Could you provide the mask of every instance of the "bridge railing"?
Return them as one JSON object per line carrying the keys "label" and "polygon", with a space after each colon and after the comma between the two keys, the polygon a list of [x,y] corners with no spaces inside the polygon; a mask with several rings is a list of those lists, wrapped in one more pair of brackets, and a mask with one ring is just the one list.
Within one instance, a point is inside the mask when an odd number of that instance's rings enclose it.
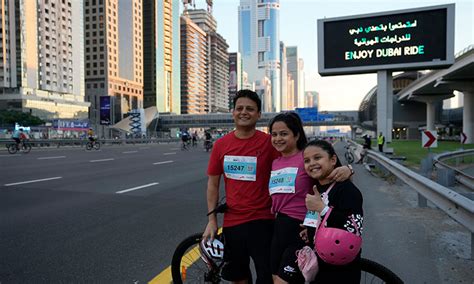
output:
{"label": "bridge railing", "polygon": [[[161,143],[173,143],[181,141],[179,138],[130,138],[128,139],[98,139],[96,140],[102,144],[113,145],[138,144]],[[87,139],[30,139],[28,142],[34,147],[59,147],[63,146],[82,147],[86,145],[88,141]],[[15,142],[11,139],[0,139],[0,145],[5,145],[10,144]]]}

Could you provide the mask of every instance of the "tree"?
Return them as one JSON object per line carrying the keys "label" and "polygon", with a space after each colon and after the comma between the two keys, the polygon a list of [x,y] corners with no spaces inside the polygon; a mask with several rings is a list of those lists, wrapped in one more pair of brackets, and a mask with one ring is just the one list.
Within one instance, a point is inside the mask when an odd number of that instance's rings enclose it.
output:
{"label": "tree", "polygon": [[20,125],[27,126],[37,126],[45,123],[44,122],[44,121],[38,117],[24,112],[12,110],[2,110],[4,111],[0,111],[0,125],[15,125],[13,124],[17,123]]}

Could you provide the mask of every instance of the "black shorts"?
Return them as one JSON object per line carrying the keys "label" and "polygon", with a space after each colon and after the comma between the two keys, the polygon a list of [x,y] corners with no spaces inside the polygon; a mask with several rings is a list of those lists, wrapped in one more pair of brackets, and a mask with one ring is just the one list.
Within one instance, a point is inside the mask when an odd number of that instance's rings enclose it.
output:
{"label": "black shorts", "polygon": [[272,274],[277,275],[282,279],[290,283],[304,283],[305,279],[301,273],[296,262],[297,258],[296,251],[307,245],[301,238],[299,234],[303,229],[300,225],[302,221],[291,217],[282,213],[278,213],[275,223],[274,233],[271,246],[271,264]]}
{"label": "black shorts", "polygon": [[255,265],[255,269],[257,278],[254,283],[260,284],[261,283],[273,283],[270,267],[270,246],[273,230],[274,220],[254,220],[239,225],[223,228],[223,232],[225,241],[224,252],[224,256],[225,264],[222,270],[222,275],[225,280],[230,281],[238,281],[248,279],[251,273],[249,266],[251,257]]}

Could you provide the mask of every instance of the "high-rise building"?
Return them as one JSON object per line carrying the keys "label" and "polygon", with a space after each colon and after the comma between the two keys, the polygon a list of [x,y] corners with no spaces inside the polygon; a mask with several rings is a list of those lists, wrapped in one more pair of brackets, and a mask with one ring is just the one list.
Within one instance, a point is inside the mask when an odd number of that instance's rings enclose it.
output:
{"label": "high-rise building", "polygon": [[87,118],[88,110],[90,104],[84,101],[83,64],[83,32],[82,27],[83,17],[81,0],[57,0],[27,1],[7,0],[0,5],[0,18],[1,22],[0,39],[0,109],[9,109],[27,112],[47,120],[57,118]]}
{"label": "high-rise building", "polygon": [[85,62],[86,97],[91,103],[91,109],[90,116],[92,121],[97,123],[99,118],[100,102],[100,96],[112,96],[112,124],[126,117],[131,110],[143,108],[143,54],[142,1],[96,0],[84,0]]}
{"label": "high-rise building", "polygon": [[209,0],[208,3],[208,9],[189,9],[185,8],[184,14],[202,29],[206,34],[208,50],[206,67],[207,65],[208,83],[207,81],[208,90],[209,112],[228,112],[229,103],[228,88],[229,71],[228,45],[225,40],[217,31],[217,22],[210,12],[212,9]]}
{"label": "high-rise building", "polygon": [[319,93],[315,91],[306,91],[305,94],[306,101],[305,102],[305,107],[316,108],[318,111],[319,109]]}
{"label": "high-rise building", "polygon": [[270,79],[266,77],[265,77],[261,80],[259,80],[255,82],[255,91],[259,97],[262,103],[262,107],[261,111],[264,112],[273,112],[271,108],[272,104],[272,87]]}
{"label": "high-rise building", "polygon": [[156,106],[159,112],[171,112],[179,114],[181,110],[180,99],[181,101],[180,80],[180,35],[179,0],[143,0],[143,60],[144,72],[143,76],[144,84],[144,108]]}
{"label": "high-rise building", "polygon": [[280,67],[279,13],[280,7],[279,0],[240,0],[239,13],[239,50],[243,59],[243,68],[249,75],[249,80],[263,82],[266,76],[271,82],[271,100],[266,102],[272,104],[265,108],[278,113],[281,109],[280,84],[281,80]]}
{"label": "high-rise building", "polygon": [[287,99],[286,97],[287,108],[283,110],[293,110],[296,108],[295,101],[295,82],[293,79],[292,75],[289,73],[287,75]]}
{"label": "high-rise building", "polygon": [[233,109],[233,100],[237,91],[243,89],[243,83],[242,60],[239,52],[229,53],[229,110]]}
{"label": "high-rise building", "polygon": [[291,74],[292,78],[294,82],[294,107],[304,107],[304,92],[303,65],[303,61],[298,55],[298,49],[296,46],[286,47],[288,73]]}
{"label": "high-rise building", "polygon": [[281,82],[280,90],[281,102],[281,110],[288,110],[288,101],[287,97],[288,97],[287,91],[288,87],[288,71],[287,66],[286,51],[286,47],[285,45],[281,40],[280,45],[280,54],[281,70],[280,74]]}
{"label": "high-rise building", "polygon": [[207,113],[209,109],[207,90],[208,75],[207,74],[207,59],[208,49],[206,33],[196,24],[184,14],[181,17],[181,65],[181,114],[192,114]]}

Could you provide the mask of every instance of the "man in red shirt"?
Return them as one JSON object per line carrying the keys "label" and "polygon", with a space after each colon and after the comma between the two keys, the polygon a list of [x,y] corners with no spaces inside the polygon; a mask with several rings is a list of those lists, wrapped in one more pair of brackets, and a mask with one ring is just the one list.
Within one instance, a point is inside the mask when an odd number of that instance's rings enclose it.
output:
{"label": "man in red shirt", "polygon": [[[261,115],[261,101],[256,93],[250,90],[239,90],[233,100],[234,106],[232,113],[235,125],[235,130],[216,141],[212,150],[207,171],[208,176],[207,195],[208,212],[214,211],[219,199],[219,186],[221,175],[224,176],[227,210],[224,214],[223,232],[225,241],[224,254],[225,263],[222,273],[224,279],[236,283],[247,283],[250,273],[249,263],[251,257],[255,265],[256,277],[256,283],[273,283],[270,265],[270,247],[274,223],[274,216],[271,212],[271,200],[268,189],[272,161],[280,155],[271,144],[270,135],[256,129],[256,124]],[[210,214],[207,226],[203,235],[204,239],[214,239],[218,227],[216,214]],[[351,175],[349,168],[345,167],[337,173],[343,181]]]}

